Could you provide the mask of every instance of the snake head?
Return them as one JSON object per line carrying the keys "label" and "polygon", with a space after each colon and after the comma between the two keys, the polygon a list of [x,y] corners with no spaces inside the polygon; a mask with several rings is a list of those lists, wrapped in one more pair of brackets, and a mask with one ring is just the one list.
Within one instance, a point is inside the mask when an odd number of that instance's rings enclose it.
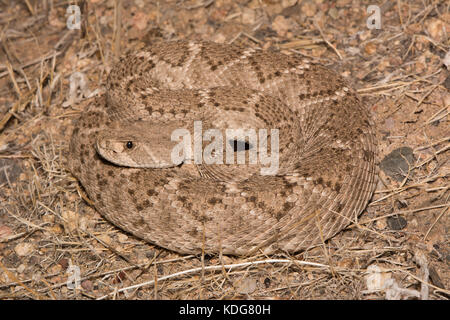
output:
{"label": "snake head", "polygon": [[115,123],[110,127],[99,132],[96,140],[95,147],[97,152],[101,157],[110,162],[120,166],[138,168],[166,168],[178,166],[186,159],[180,157],[173,162],[171,154],[177,143],[171,140],[171,135],[172,131],[178,128],[179,123],[156,123],[149,121],[137,121],[131,122]]}

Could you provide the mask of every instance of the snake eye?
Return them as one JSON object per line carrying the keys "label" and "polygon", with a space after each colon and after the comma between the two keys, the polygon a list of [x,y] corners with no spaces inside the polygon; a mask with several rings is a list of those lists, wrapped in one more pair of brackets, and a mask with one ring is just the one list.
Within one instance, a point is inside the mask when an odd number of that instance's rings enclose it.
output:
{"label": "snake eye", "polygon": [[132,141],[128,141],[126,144],[126,146],[128,149],[132,149],[133,147],[133,142]]}

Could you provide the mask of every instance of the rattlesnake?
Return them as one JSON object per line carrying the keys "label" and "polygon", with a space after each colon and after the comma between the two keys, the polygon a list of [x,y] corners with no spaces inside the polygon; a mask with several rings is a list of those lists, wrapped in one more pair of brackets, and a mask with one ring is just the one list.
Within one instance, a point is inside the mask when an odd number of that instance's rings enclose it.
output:
{"label": "rattlesnake", "polygon": [[[107,80],[106,93],[91,103],[81,116],[74,130],[69,151],[69,168],[82,185],[97,210],[115,225],[151,243],[181,253],[219,253],[237,255],[247,255],[260,252],[270,254],[279,250],[293,253],[320,244],[347,226],[366,206],[375,188],[376,150],[374,130],[368,112],[355,92],[340,76],[327,68],[299,57],[237,46],[197,41],[168,41],[156,43],[145,49],[125,55],[112,69]],[[256,128],[279,129],[279,171],[274,175],[261,175],[261,164],[212,164],[185,162],[168,166],[166,159],[172,146],[170,136],[174,128],[185,128],[192,133],[193,120],[202,120],[203,132],[209,128]],[[233,151],[246,153],[253,147],[248,141],[234,141]],[[236,143],[245,143],[244,148],[236,148]]]}

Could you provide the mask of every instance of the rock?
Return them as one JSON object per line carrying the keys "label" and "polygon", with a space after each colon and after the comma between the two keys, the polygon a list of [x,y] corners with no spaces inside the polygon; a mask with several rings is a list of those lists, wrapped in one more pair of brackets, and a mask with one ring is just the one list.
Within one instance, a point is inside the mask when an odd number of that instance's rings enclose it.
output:
{"label": "rock", "polygon": [[282,0],[281,3],[281,5],[283,9],[289,7],[294,6],[297,2],[297,0]]}
{"label": "rock", "polygon": [[376,53],[377,47],[376,43],[374,42],[370,42],[365,45],[364,51],[367,55],[371,55],[375,53]]}
{"label": "rock", "polygon": [[253,293],[256,289],[257,285],[257,283],[256,279],[250,278],[246,278],[241,281],[240,282],[237,288],[237,292],[241,294],[249,294]]}
{"label": "rock", "polygon": [[135,15],[132,20],[133,25],[139,30],[143,30],[147,28],[149,18],[147,14],[146,13],[141,11],[137,11]]}
{"label": "rock", "polygon": [[449,31],[450,28],[446,28],[446,24],[441,20],[436,18],[431,18],[433,19],[428,20],[426,24],[426,29],[430,35],[432,39],[438,42],[444,41],[446,31],[449,32],[450,30]]}
{"label": "rock", "polygon": [[338,10],[334,7],[333,7],[328,10],[328,14],[331,18],[336,19],[339,17]]}
{"label": "rock", "polygon": [[400,216],[396,217],[395,216],[391,216],[386,219],[387,223],[387,224],[391,230],[401,230],[405,228],[407,224],[407,223],[406,219]]}
{"label": "rock", "polygon": [[12,235],[13,233],[12,229],[6,225],[0,225],[0,240],[6,239]]}
{"label": "rock", "polygon": [[389,154],[382,160],[380,164],[380,168],[384,173],[392,178],[397,181],[402,182],[408,172],[410,165],[414,165],[416,159],[413,154],[412,149],[408,147],[402,147],[397,149],[396,149]]}
{"label": "rock", "polygon": [[22,265],[18,265],[20,266],[16,269],[17,273],[21,274],[25,271],[26,267],[24,264],[20,264]]}
{"label": "rock", "polygon": [[386,228],[387,224],[386,219],[380,219],[376,221],[376,227],[378,230],[382,230]]}
{"label": "rock", "polygon": [[308,17],[312,17],[316,14],[317,10],[317,5],[312,1],[306,1],[301,3],[301,13]]}
{"label": "rock", "polygon": [[109,245],[111,244],[112,240],[110,236],[106,234],[100,234],[102,235],[98,235],[97,238],[104,243],[104,244]]}
{"label": "rock", "polygon": [[287,32],[292,28],[293,22],[290,18],[286,18],[282,15],[278,15],[274,20],[272,23],[272,29],[277,32],[278,36],[283,37],[285,36]]}
{"label": "rock", "polygon": [[351,0],[337,0],[336,5],[336,7],[343,7],[349,4],[350,4]]}
{"label": "rock", "polygon": [[18,161],[11,159],[5,158],[7,159],[0,159],[0,184],[4,184],[8,183],[8,179],[11,183],[15,182],[22,172],[22,168],[18,165]]}
{"label": "rock", "polygon": [[72,211],[68,210],[67,211],[63,211],[61,216],[64,220],[64,225],[65,231],[71,233],[75,231],[78,227],[78,214]]}
{"label": "rock", "polygon": [[93,285],[92,281],[88,280],[85,280],[81,282],[81,287],[85,290],[89,292],[91,292],[93,289]]}
{"label": "rock", "polygon": [[118,241],[123,244],[124,242],[125,244],[128,240],[128,236],[126,234],[122,234],[122,233],[118,235]]}
{"label": "rock", "polygon": [[15,253],[20,257],[26,256],[30,255],[33,251],[34,249],[34,245],[31,243],[27,242],[24,242],[17,244],[14,249]]}

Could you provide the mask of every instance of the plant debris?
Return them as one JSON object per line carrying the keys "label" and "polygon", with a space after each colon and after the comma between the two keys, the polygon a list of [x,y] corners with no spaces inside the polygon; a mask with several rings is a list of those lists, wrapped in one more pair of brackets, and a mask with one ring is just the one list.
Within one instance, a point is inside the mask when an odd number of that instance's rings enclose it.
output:
{"label": "plant debris", "polygon": [[[197,1],[91,0],[77,1],[80,19],[67,12],[70,1],[0,1],[0,299],[405,299],[450,299],[449,242],[449,169],[450,135],[449,116],[450,96],[449,89],[450,15],[448,3],[434,0],[384,1],[340,0],[336,1],[304,0]],[[348,228],[320,246],[291,256],[281,252],[270,257],[260,254],[250,257],[180,255],[144,242],[114,227],[92,208],[81,187],[65,167],[68,144],[75,121],[96,95],[102,94],[108,72],[121,54],[150,45],[154,40],[201,39],[281,52],[310,59],[335,70],[358,90],[376,125],[381,170],[379,186],[365,211]],[[379,284],[368,291],[366,282],[368,271],[374,278],[369,281]],[[369,4],[379,6],[380,17],[378,30],[376,11],[368,11]],[[79,81],[78,86],[71,85],[71,78]]]}

